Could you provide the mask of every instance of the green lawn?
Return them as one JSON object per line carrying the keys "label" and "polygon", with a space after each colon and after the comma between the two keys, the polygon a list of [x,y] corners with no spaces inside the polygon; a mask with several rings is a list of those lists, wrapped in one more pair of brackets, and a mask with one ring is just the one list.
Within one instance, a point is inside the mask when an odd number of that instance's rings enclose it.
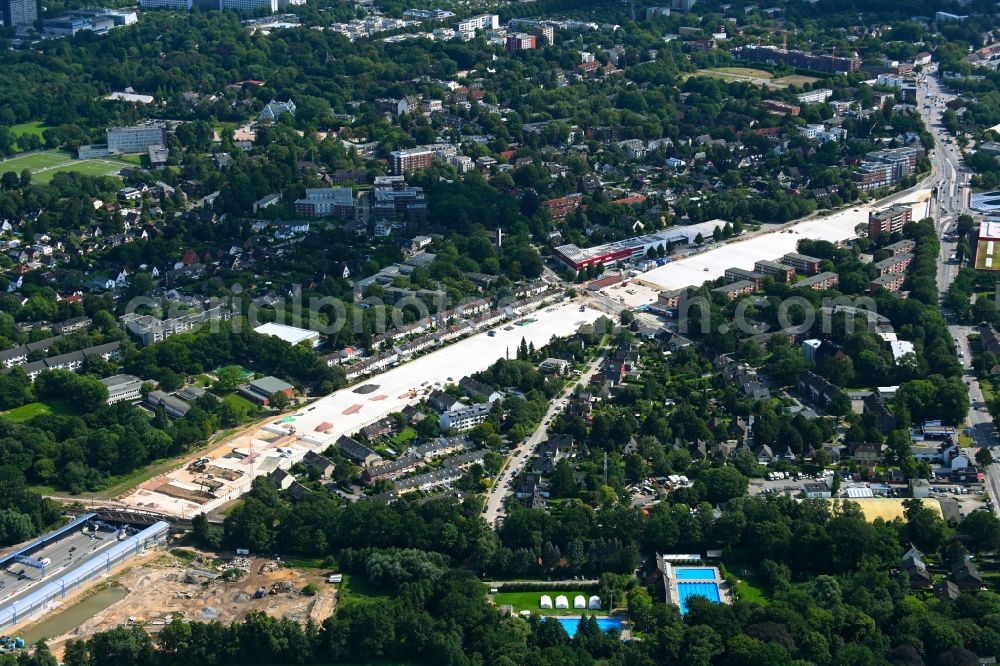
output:
{"label": "green lawn", "polygon": [[70,403],[59,401],[54,401],[46,403],[40,402],[29,403],[5,412],[0,412],[0,416],[12,421],[20,423],[28,421],[37,416],[54,414],[57,415],[72,415],[77,413]]}
{"label": "green lawn", "polygon": [[32,121],[34,122],[21,123],[13,126],[9,129],[15,137],[19,135],[35,135],[42,139],[44,130],[49,128],[41,121]]}
{"label": "green lawn", "polygon": [[[512,605],[515,613],[526,610],[536,614],[555,615],[578,616],[584,611],[572,608],[573,601],[576,596],[581,595],[587,600],[592,594],[582,591],[569,591],[540,589],[535,591],[501,592],[494,595],[494,601],[497,606]],[[566,596],[571,608],[567,609],[540,609],[540,599],[542,595],[550,596],[554,604],[557,596],[562,595]]]}
{"label": "green lawn", "polygon": [[32,174],[32,181],[38,183],[48,183],[58,172],[76,172],[91,176],[115,176],[123,167],[132,165],[124,161],[114,158],[79,160],[69,153],[53,150],[46,150],[13,157],[0,162],[0,172],[11,171],[19,172],[27,168]]}
{"label": "green lawn", "polygon": [[389,440],[393,445],[395,447],[406,447],[411,440],[415,438],[417,434],[415,430],[410,427],[406,427],[399,433],[391,437]]}
{"label": "green lawn", "polygon": [[222,398],[226,401],[230,403],[235,407],[249,410],[250,415],[258,412],[258,406],[251,401],[235,393],[232,393]]}

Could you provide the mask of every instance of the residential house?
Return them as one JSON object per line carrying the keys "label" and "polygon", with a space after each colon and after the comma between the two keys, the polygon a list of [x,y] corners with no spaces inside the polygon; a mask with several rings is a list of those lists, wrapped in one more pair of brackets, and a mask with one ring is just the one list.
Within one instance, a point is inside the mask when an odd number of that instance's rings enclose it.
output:
{"label": "residential house", "polygon": [[341,436],[335,443],[335,447],[343,456],[363,467],[371,467],[383,459],[375,452],[362,444],[351,438],[346,436]]}

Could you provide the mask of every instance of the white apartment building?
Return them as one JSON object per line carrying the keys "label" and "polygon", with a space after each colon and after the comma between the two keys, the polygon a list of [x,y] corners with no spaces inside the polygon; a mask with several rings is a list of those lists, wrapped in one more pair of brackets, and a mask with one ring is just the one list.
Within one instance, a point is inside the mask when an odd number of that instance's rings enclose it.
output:
{"label": "white apartment building", "polygon": [[458,22],[455,25],[455,31],[461,33],[489,29],[494,30],[498,29],[500,24],[498,15],[494,14],[486,14],[468,18]]}
{"label": "white apartment building", "polygon": [[166,145],[166,125],[161,121],[153,121],[146,124],[128,127],[112,128],[107,129],[107,143],[109,155],[146,153],[151,145]]}

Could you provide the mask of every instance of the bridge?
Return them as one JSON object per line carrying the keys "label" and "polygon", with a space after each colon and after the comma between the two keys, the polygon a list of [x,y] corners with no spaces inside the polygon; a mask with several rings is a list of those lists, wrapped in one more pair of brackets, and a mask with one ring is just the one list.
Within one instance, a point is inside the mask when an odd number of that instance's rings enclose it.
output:
{"label": "bridge", "polygon": [[[68,514],[77,515],[88,513],[96,514],[96,519],[107,522],[122,523],[147,527],[155,524],[160,521],[170,522],[172,531],[186,531],[191,529],[191,519],[183,519],[169,514],[137,508],[123,503],[110,500],[60,496],[48,496],[47,498],[63,505],[64,509]],[[209,522],[215,524],[221,524],[221,520],[209,516]]]}

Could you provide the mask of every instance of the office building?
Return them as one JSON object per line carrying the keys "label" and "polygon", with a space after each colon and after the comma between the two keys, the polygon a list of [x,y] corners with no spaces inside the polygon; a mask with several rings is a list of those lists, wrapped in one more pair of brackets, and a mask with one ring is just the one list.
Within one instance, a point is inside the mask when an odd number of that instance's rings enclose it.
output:
{"label": "office building", "polygon": [[408,172],[429,168],[433,161],[433,151],[426,148],[411,148],[392,151],[391,156],[391,171],[393,175],[402,175]]}
{"label": "office building", "polygon": [[38,17],[38,7],[37,0],[0,0],[0,10],[2,10],[3,22],[6,27],[13,27],[21,25],[31,25]]}
{"label": "office building", "polygon": [[112,128],[107,129],[108,155],[147,153],[150,146],[167,144],[166,125],[161,121],[152,121],[145,124],[130,127]]}
{"label": "office building", "polygon": [[141,394],[142,380],[134,376],[123,374],[119,374],[99,380],[108,388],[108,393],[107,404],[113,404],[124,401],[137,401],[141,399]]}
{"label": "office building", "polygon": [[305,197],[294,201],[295,212],[299,215],[314,217],[334,217],[342,219],[353,219],[355,212],[355,205],[353,191],[349,186],[341,188],[307,188]]}

